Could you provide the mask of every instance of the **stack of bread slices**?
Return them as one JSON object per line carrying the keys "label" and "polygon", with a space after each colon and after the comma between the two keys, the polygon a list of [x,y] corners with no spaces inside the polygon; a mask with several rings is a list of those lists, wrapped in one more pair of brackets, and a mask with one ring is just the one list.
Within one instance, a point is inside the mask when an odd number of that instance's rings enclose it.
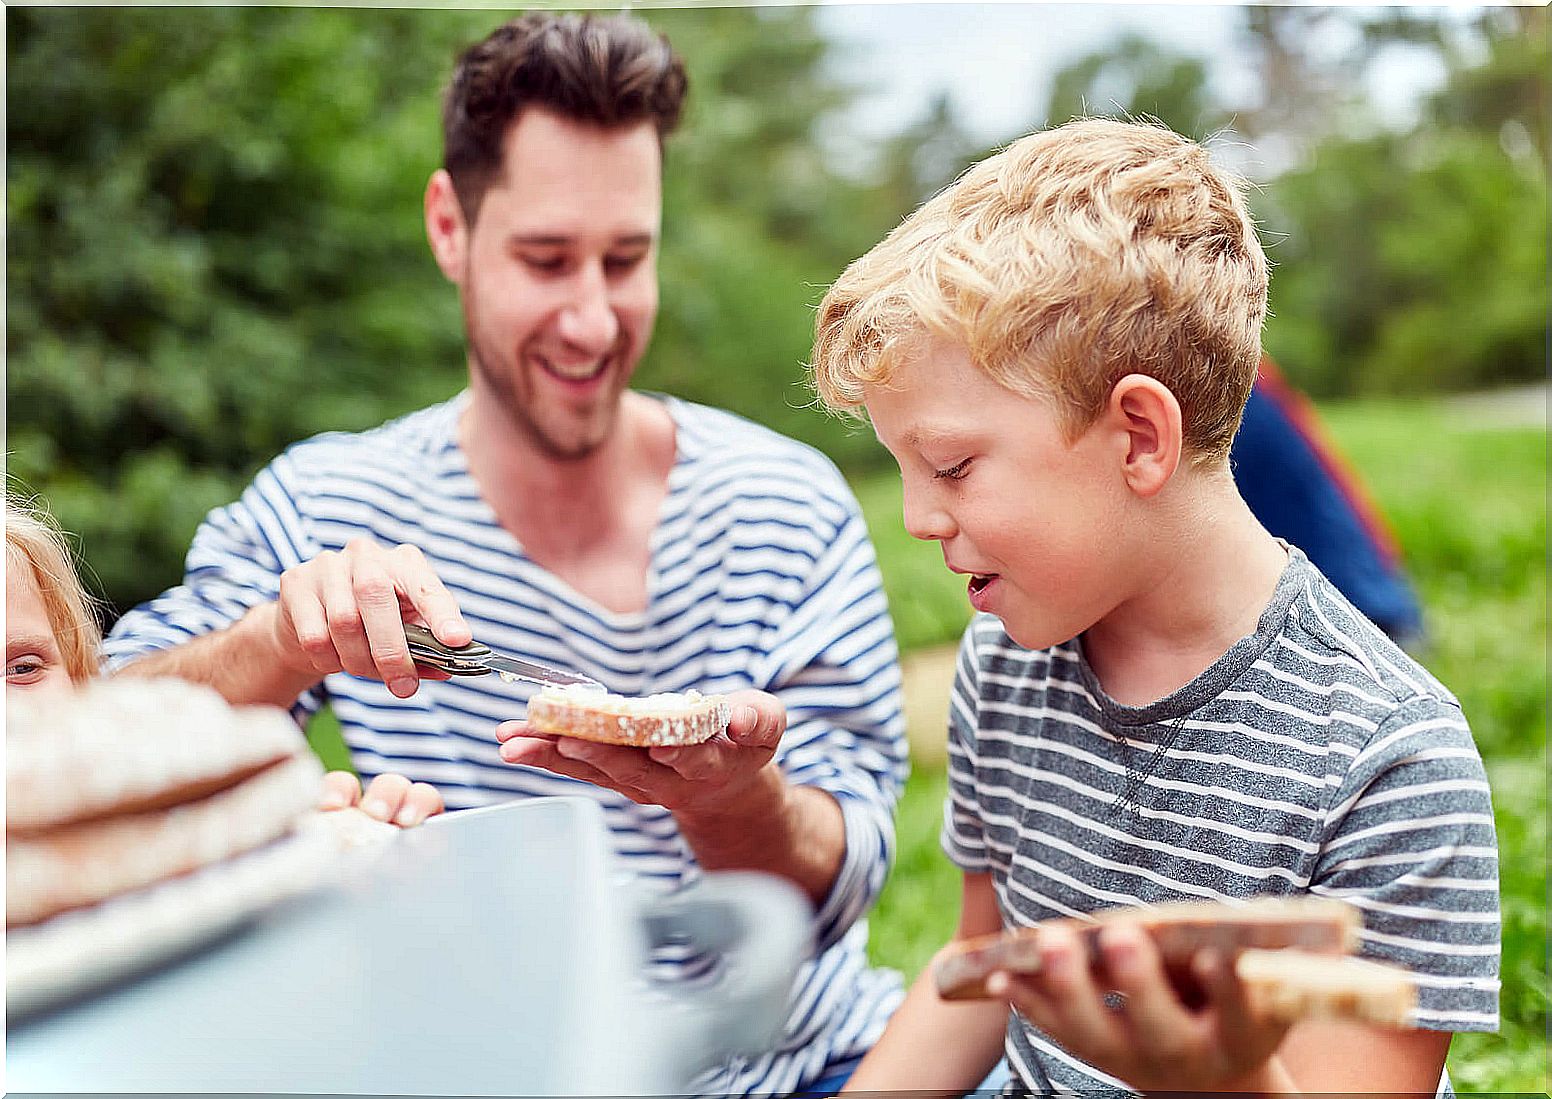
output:
{"label": "stack of bread slices", "polygon": [[313,884],[339,844],[336,837],[305,824],[317,815],[323,771],[294,722],[278,708],[229,706],[213,690],[176,680],[121,678],[77,691],[7,700],[6,816],[7,1008],[14,1016],[165,957]]}

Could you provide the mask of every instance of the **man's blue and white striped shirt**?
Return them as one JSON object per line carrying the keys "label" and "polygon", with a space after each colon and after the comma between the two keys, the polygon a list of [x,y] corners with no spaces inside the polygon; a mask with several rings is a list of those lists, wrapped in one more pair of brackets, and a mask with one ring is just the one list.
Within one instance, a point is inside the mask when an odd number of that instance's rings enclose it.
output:
{"label": "man's blue and white striped shirt", "polygon": [[[359,537],[418,546],[459,604],[475,636],[495,648],[588,674],[620,694],[760,688],[781,698],[790,721],[776,758],[790,782],[820,787],[835,796],[844,814],[846,850],[835,885],[816,915],[817,954],[801,971],[783,1047],[767,1057],[727,1064],[699,1084],[708,1094],[784,1093],[871,1046],[901,995],[898,976],[866,967],[866,913],[883,885],[893,853],[893,810],[907,770],[897,651],[872,548],[855,500],[834,466],[819,453],[730,414],[666,398],[676,429],[677,456],[652,542],[646,611],[621,614],[604,609],[531,561],[480,495],[457,441],[456,425],[466,394],[362,434],[326,434],[293,446],[266,467],[236,503],[212,512],[194,537],[183,584],[123,617],[106,644],[113,665],[227,626],[254,605],[277,598],[281,572]],[[601,802],[619,855],[638,877],[666,892],[694,879],[699,871],[669,812],[572,779],[500,761],[495,724],[521,715],[534,686],[492,676],[425,682],[411,699],[395,699],[382,684],[339,673],[297,701],[298,716],[332,706],[362,778],[393,771],[437,786],[452,810],[538,795],[585,794]],[[693,980],[699,968],[692,958],[659,957],[658,976]]]}

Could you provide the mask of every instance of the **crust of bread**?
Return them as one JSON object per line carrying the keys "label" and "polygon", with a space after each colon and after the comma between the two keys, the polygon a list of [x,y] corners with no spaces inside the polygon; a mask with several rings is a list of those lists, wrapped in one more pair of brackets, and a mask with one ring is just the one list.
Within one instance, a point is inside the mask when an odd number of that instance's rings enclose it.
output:
{"label": "crust of bread", "polygon": [[231,707],[212,689],[179,680],[129,678],[92,684],[63,698],[7,699],[6,772],[6,827],[8,836],[35,834],[59,826],[127,812],[141,812],[197,798],[234,785],[281,760],[307,751],[305,739],[291,717],[276,707]]}
{"label": "crust of bread", "polygon": [[535,732],[619,745],[645,747],[693,745],[705,742],[726,729],[731,716],[730,705],[721,696],[710,696],[660,711],[624,707],[631,700],[604,694],[541,692],[529,700],[526,719],[528,726]]}
{"label": "crust of bread", "polygon": [[1346,954],[1355,949],[1361,921],[1356,909],[1342,901],[1314,896],[1258,898],[1238,906],[1215,902],[1191,902],[1110,909],[1088,920],[1052,920],[1002,933],[978,937],[951,944],[934,962],[934,979],[940,997],[946,1000],[987,999],[985,980],[995,972],[1036,973],[1040,965],[1039,941],[1042,929],[1054,925],[1066,926],[1088,941],[1091,952],[1097,949],[1097,933],[1106,926],[1135,926],[1149,932],[1167,965],[1185,964],[1196,951],[1209,948],[1230,952],[1252,949],[1294,948],[1324,954]]}
{"label": "crust of bread", "polygon": [[314,809],[322,789],[322,767],[311,753],[302,753],[274,765],[238,785],[170,808],[95,818],[58,827],[46,833],[6,837],[6,916],[8,928],[36,923],[63,912],[98,903],[110,897],[179,876],[262,845],[290,831],[300,816]]}
{"label": "crust of bread", "polygon": [[1311,1019],[1335,1019],[1398,1028],[1413,1025],[1416,996],[1416,982],[1406,969],[1351,957],[1322,955],[1296,950],[1246,950],[1237,956],[1234,966],[1252,1013],[1289,1022]]}

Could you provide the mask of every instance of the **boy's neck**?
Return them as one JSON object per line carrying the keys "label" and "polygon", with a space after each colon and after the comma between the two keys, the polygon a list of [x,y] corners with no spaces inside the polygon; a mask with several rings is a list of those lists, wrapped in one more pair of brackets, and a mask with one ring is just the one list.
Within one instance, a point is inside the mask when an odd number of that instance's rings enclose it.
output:
{"label": "boy's neck", "polygon": [[1241,638],[1255,633],[1261,616],[1273,596],[1288,559],[1287,551],[1256,520],[1226,475],[1186,477],[1172,499],[1153,516],[1130,595],[1082,636],[1086,658],[1107,694],[1124,705],[1143,706],[1177,691],[1214,664]]}

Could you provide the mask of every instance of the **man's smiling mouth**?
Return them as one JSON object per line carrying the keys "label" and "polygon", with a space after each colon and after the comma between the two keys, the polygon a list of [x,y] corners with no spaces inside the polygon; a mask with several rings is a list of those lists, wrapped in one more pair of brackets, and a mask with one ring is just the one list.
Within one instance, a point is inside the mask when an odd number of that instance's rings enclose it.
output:
{"label": "man's smiling mouth", "polygon": [[544,371],[554,377],[567,382],[587,382],[596,379],[608,368],[609,358],[605,357],[593,362],[564,367],[541,355],[535,355],[536,360]]}

